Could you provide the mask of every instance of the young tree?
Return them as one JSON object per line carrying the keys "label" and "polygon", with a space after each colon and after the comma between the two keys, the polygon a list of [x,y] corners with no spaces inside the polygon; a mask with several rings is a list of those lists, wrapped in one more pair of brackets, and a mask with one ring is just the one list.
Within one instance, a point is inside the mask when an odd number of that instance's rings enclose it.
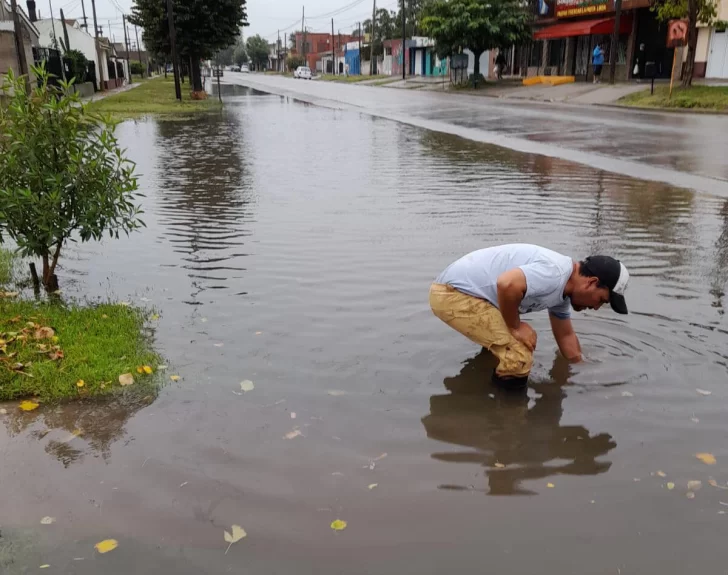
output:
{"label": "young tree", "polygon": [[22,255],[41,258],[43,265],[42,282],[51,291],[57,289],[56,268],[63,246],[69,241],[99,240],[105,235],[118,238],[120,233],[129,233],[144,224],[138,217],[142,212],[136,201],[137,180],[133,173],[134,164],[126,159],[114,135],[114,125],[110,120],[90,112],[69,83],[61,81],[58,86],[49,85],[49,75],[44,68],[32,68],[38,80],[38,85],[30,93],[26,92],[24,79],[9,72],[2,78],[3,95],[7,97],[7,105],[0,106],[0,243],[11,238]]}
{"label": "young tree", "polygon": [[[215,0],[215,2],[202,2],[198,0],[175,0],[175,18],[176,40],[181,62],[192,62],[191,78],[193,91],[203,91],[199,60],[212,58],[215,53],[234,44],[242,26],[247,26],[246,0]],[[171,55],[166,5],[166,0],[134,0],[129,22],[142,27],[144,43],[151,52]]]}
{"label": "young tree", "polygon": [[269,50],[269,46],[267,41],[259,35],[255,35],[248,38],[246,42],[246,48],[247,54],[251,61],[256,67],[258,69],[264,68],[268,60]]}
{"label": "young tree", "polygon": [[238,42],[235,47],[233,54],[233,61],[237,64],[241,66],[248,63],[249,59],[245,46],[242,42]]}
{"label": "young tree", "polygon": [[457,53],[463,48],[469,49],[474,55],[474,76],[476,84],[480,74],[479,59],[484,51],[495,48],[503,48],[529,40],[531,32],[529,26],[531,16],[526,3],[518,0],[503,0],[495,2],[491,0],[433,0],[424,5],[421,25],[423,33],[435,40],[438,53],[442,58]]}
{"label": "young tree", "polygon": [[698,31],[698,24],[709,26],[717,26],[725,27],[727,23],[717,20],[718,4],[716,0],[656,0],[651,8],[656,14],[657,19],[664,22],[674,19],[688,19],[688,36],[687,40],[688,52],[685,70],[682,79],[682,86],[687,87],[691,86],[697,47]]}

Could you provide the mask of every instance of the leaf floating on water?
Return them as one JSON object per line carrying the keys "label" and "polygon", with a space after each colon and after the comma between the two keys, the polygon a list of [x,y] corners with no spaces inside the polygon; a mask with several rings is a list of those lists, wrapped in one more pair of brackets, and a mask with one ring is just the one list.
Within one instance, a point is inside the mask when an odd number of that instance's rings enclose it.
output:
{"label": "leaf floating on water", "polygon": [[497,468],[504,468],[506,467],[503,463],[497,462],[493,465]]}
{"label": "leaf floating on water", "polygon": [[326,393],[331,396],[341,396],[346,395],[347,392],[340,390],[330,390]]}
{"label": "leaf floating on water", "polygon": [[208,319],[204,317],[199,320],[203,323],[205,323],[209,320]]}
{"label": "leaf floating on water", "polygon": [[118,547],[118,542],[113,539],[107,539],[100,542],[95,545],[95,549],[101,554],[107,553],[114,550]]}
{"label": "leaf floating on water", "polygon": [[548,484],[547,482],[547,487],[550,488],[554,488],[555,486],[554,484],[549,482]]}
{"label": "leaf floating on water", "polygon": [[669,490],[673,490],[675,486],[676,485],[672,482],[668,482],[667,485],[667,489]]}
{"label": "leaf floating on water", "polygon": [[27,400],[25,400],[19,404],[19,408],[23,411],[32,411],[38,408],[39,404],[33,401]]}
{"label": "leaf floating on water", "polygon": [[250,380],[245,380],[241,382],[240,383],[240,387],[243,392],[246,392],[251,391],[255,388],[254,383]]}
{"label": "leaf floating on water", "polygon": [[717,461],[714,455],[710,453],[698,453],[694,456],[702,462],[708,465],[715,465]]}
{"label": "leaf floating on water", "polygon": [[285,439],[292,439],[302,435],[301,431],[297,429],[295,429],[284,436]]}
{"label": "leaf floating on water", "polygon": [[339,519],[335,519],[331,524],[331,528],[335,531],[343,531],[347,526],[347,522]]}
{"label": "leaf floating on water", "polygon": [[694,499],[695,497],[695,493],[691,491],[689,491],[686,493],[686,497],[689,499]]}
{"label": "leaf floating on water", "polygon": [[225,553],[226,555],[232,545],[233,544],[248,536],[244,529],[238,525],[232,525],[231,532],[224,531],[224,540],[229,543]]}
{"label": "leaf floating on water", "polygon": [[633,397],[633,394],[631,392],[627,391],[624,391],[620,394],[624,397]]}
{"label": "leaf floating on water", "polygon": [[170,378],[173,382],[179,381],[180,377],[179,375],[171,375]]}
{"label": "leaf floating on water", "polygon": [[373,483],[368,485],[368,489],[371,490],[375,489],[378,485],[378,483]]}
{"label": "leaf floating on water", "polygon": [[692,422],[698,424],[700,420],[696,417],[692,417],[691,420]]}
{"label": "leaf floating on water", "polygon": [[45,525],[49,525],[55,523],[56,519],[54,517],[46,516],[47,517],[43,517],[40,521],[41,524]]}
{"label": "leaf floating on water", "polygon": [[716,480],[711,478],[708,480],[708,484],[714,487],[719,489],[728,490],[728,487],[718,484]]}
{"label": "leaf floating on water", "polygon": [[133,384],[134,383],[134,379],[132,374],[131,373],[128,373],[120,375],[118,379],[121,386],[128,386]]}
{"label": "leaf floating on water", "polygon": [[255,335],[261,335],[262,333],[261,331],[257,331],[256,333],[255,331]]}
{"label": "leaf floating on water", "polygon": [[50,565],[48,564],[43,564],[45,565],[41,565],[40,564],[39,569],[45,569],[50,567]]}
{"label": "leaf floating on water", "polygon": [[712,393],[711,391],[705,390],[698,388],[696,388],[696,392],[702,395],[707,396],[711,395]]}
{"label": "leaf floating on water", "polygon": [[297,415],[296,416],[296,412],[291,412],[290,415],[291,419],[296,419]]}
{"label": "leaf floating on water", "polygon": [[699,480],[691,480],[687,482],[687,487],[689,491],[696,491],[700,490],[702,486],[702,482]]}
{"label": "leaf floating on water", "polygon": [[658,476],[663,478],[667,476],[667,475],[664,471],[658,470],[656,473]]}

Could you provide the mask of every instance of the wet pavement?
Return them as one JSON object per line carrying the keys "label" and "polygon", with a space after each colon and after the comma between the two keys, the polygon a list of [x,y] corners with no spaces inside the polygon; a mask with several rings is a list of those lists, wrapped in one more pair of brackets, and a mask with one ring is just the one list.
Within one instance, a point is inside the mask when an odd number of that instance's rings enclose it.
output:
{"label": "wet pavement", "polygon": [[[343,109],[313,106],[293,99],[229,87],[223,113],[185,121],[145,120],[120,124],[118,134],[140,171],[147,228],[126,239],[82,246],[70,252],[59,275],[64,292],[152,307],[161,315],[153,336],[172,373],[183,377],[151,395],[44,408],[0,416],[0,573],[6,574],[43,572],[69,574],[331,573],[380,574],[494,571],[501,573],[720,573],[728,557],[723,546],[728,474],[725,421],[728,332],[725,291],[728,275],[728,200],[541,155],[526,154]],[[432,315],[426,301],[430,281],[449,263],[469,250],[513,240],[538,243],[577,257],[602,251],[622,258],[634,276],[628,295],[632,314],[625,318],[604,311],[579,314],[574,322],[588,361],[572,368],[559,359],[543,313],[531,318],[541,336],[528,398],[503,396],[488,383],[490,359]],[[249,535],[225,552],[224,530],[240,524]],[[118,539],[119,548],[101,556],[93,545],[106,538]],[[701,451],[715,454],[717,465],[706,465],[694,456]],[[329,528],[335,518],[349,522],[341,533]],[[240,381],[251,380],[256,388],[243,393]]]}
{"label": "wet pavement", "polygon": [[479,142],[495,144],[519,151],[570,160],[581,164],[638,178],[652,180],[728,197],[728,163],[725,159],[728,148],[728,115],[667,113],[598,106],[526,102],[459,94],[340,84],[320,81],[305,82],[278,76],[231,73],[225,76],[225,82],[240,84],[298,98],[309,102],[353,110],[459,136]]}

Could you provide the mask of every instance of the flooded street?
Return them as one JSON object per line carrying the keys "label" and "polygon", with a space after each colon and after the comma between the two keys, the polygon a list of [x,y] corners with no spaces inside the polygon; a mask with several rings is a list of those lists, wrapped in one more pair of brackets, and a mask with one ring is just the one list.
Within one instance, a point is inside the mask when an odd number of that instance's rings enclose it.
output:
{"label": "flooded street", "polygon": [[[123,240],[85,245],[71,251],[59,276],[65,293],[135,303],[161,314],[153,329],[156,346],[180,381],[166,386],[157,395],[0,414],[0,535],[1,574],[44,572],[82,575],[240,573],[263,574],[430,574],[493,571],[503,574],[723,573],[728,554],[723,545],[728,508],[728,449],[725,442],[725,407],[728,400],[728,322],[725,312],[728,271],[728,199],[596,169],[585,165],[471,141],[342,109],[332,109],[241,88],[229,89],[223,114],[182,121],[149,120],[122,123],[117,134],[140,172],[147,228]],[[634,276],[628,293],[631,315],[619,317],[606,310],[574,315],[587,362],[571,367],[558,357],[545,313],[527,317],[540,335],[528,398],[505,397],[489,385],[489,357],[433,316],[428,305],[428,285],[445,266],[468,251],[495,244],[523,241],[540,244],[577,258],[601,251],[621,258]],[[248,534],[228,550],[222,534],[236,523]],[[120,543],[113,553],[97,554],[93,544],[112,537]],[[714,453],[718,464],[706,465],[694,455]],[[349,525],[335,533],[329,524],[339,518]],[[242,380],[252,380],[254,390],[241,391]]]}

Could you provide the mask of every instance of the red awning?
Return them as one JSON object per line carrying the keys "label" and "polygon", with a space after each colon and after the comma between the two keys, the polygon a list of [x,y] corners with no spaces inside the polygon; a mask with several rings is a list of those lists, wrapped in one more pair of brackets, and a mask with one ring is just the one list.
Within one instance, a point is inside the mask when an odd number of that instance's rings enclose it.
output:
{"label": "red awning", "polygon": [[[614,27],[615,18],[604,18],[606,19],[585,20],[556,24],[539,30],[534,33],[534,39],[553,39],[585,35],[601,35],[612,34]],[[632,17],[623,15],[620,19],[620,34],[629,34],[632,29]]]}

